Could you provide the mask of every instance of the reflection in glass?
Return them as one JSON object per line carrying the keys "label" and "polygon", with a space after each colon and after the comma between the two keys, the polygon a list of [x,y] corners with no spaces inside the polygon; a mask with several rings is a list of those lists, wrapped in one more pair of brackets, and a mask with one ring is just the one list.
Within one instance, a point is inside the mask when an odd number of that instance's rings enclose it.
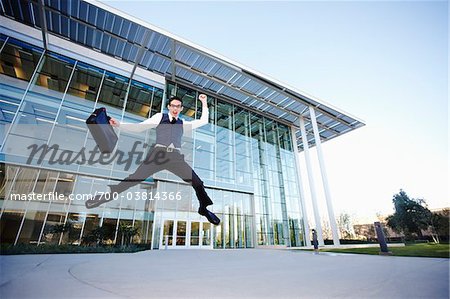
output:
{"label": "reflection in glass", "polygon": [[218,102],[217,107],[217,125],[216,129],[217,151],[216,163],[217,167],[216,177],[218,181],[229,182],[234,182],[234,166],[235,164],[234,153],[233,128],[233,106],[230,104]]}
{"label": "reflection in glass", "polygon": [[[174,224],[173,220],[165,220],[164,223],[163,230],[163,234],[162,245],[165,246],[166,244],[170,246],[171,244],[172,246],[173,236],[173,228]],[[166,242],[167,240],[167,244]]]}
{"label": "reflection in glass", "polygon": [[85,217],[83,214],[77,213],[69,213],[66,221],[68,228],[66,232],[64,232],[61,242],[63,244],[75,245],[79,245],[80,244],[81,232]]}
{"label": "reflection in glass", "polygon": [[0,50],[1,48],[4,44],[6,41],[8,37],[6,35],[0,34]]}
{"label": "reflection in glass", "polygon": [[155,88],[150,86],[133,80],[130,89],[128,96],[126,107],[126,111],[143,117],[148,119],[150,112]]}
{"label": "reflection in glass", "polygon": [[211,228],[211,224],[206,222],[203,222],[202,229],[202,245],[207,246],[209,246],[211,243],[211,233],[212,235]]}
{"label": "reflection in glass", "polygon": [[42,53],[42,49],[32,46],[12,38],[10,38],[0,54],[0,73],[11,77],[26,81],[28,82],[30,80],[33,73],[36,68]]}
{"label": "reflection in glass", "polygon": [[95,101],[97,97],[104,72],[104,71],[92,66],[79,62],[76,67],[73,77],[69,86],[68,93],[73,96],[91,101]]}
{"label": "reflection in glass", "polygon": [[214,231],[214,248],[223,248],[223,226],[223,214],[215,214],[222,220],[219,226],[215,226],[213,227]]}
{"label": "reflection in glass", "polygon": [[135,215],[134,228],[138,228],[138,232],[133,238],[132,244],[151,244],[153,225],[153,217],[154,213],[152,212],[148,212],[140,211],[136,207]]}
{"label": "reflection in glass", "polygon": [[[119,241],[121,246],[130,245],[132,241],[133,225],[133,224],[132,220],[126,219],[122,219],[124,215],[126,218],[131,218],[129,217],[131,213],[123,213],[123,211],[121,211],[119,224],[118,231],[117,240],[117,244]],[[128,217],[127,216],[126,214],[128,214]]]}
{"label": "reflection in glass", "polygon": [[[61,101],[71,73],[74,65],[75,61],[53,53],[46,53],[43,62],[42,66],[38,67],[38,71],[31,87],[24,100],[17,118],[17,124],[42,125],[37,133],[29,132],[20,132],[20,128],[13,127],[11,134],[8,138],[14,137],[19,139],[25,137],[44,141],[47,141]],[[17,134],[17,138],[13,136]]]}
{"label": "reflection in glass", "polygon": [[98,229],[99,228],[100,218],[98,214],[87,214],[85,223],[83,231],[82,242],[84,244],[88,244],[97,245],[98,240],[94,240],[92,232],[96,229]]}
{"label": "reflection in glass", "polygon": [[105,213],[102,224],[102,228],[104,229],[104,239],[105,244],[110,245],[114,244],[115,240],[117,223],[118,219],[118,211],[116,210],[110,209],[109,214]]}
{"label": "reflection in glass", "polygon": [[13,196],[24,194],[28,194],[33,191],[34,186],[39,173],[39,169],[21,168],[19,167],[15,177],[14,181],[11,181],[10,192],[8,195],[9,196],[4,203],[5,212],[9,210],[10,212],[14,213],[18,211],[26,210],[27,201],[18,201],[13,199]]}
{"label": "reflection in glass", "polygon": [[[62,93],[65,91],[68,81],[74,65],[75,61],[66,57],[52,53],[46,53],[44,59],[44,63],[42,67],[38,72],[38,76],[36,81],[36,85],[41,87]],[[35,88],[31,89],[38,92],[41,89]],[[62,98],[62,96],[58,96],[54,95],[58,98]]]}
{"label": "reflection in glass", "polygon": [[59,244],[59,242],[62,236],[62,229],[66,213],[59,213],[53,212],[48,214],[45,223],[44,231],[39,243],[42,244]]}
{"label": "reflection in glass", "polygon": [[128,78],[109,72],[106,72],[106,75],[103,84],[101,88],[99,99],[99,103],[103,103],[113,107],[120,108],[118,109],[122,110],[128,84]]}
{"label": "reflection in glass", "polygon": [[28,211],[25,215],[25,220],[22,226],[20,233],[19,238],[17,243],[24,243],[37,244],[38,242],[41,230],[44,223],[46,212],[44,211]]}
{"label": "reflection in glass", "polygon": [[197,222],[191,222],[191,232],[190,241],[190,245],[193,246],[199,245],[199,224],[201,223]]}
{"label": "reflection in glass", "polygon": [[0,240],[1,244],[13,244],[15,241],[24,213],[23,211],[5,210],[2,215],[0,222]]}
{"label": "reflection in glass", "polygon": [[[184,108],[182,112],[183,116],[185,120],[190,120],[195,118],[195,114],[198,95],[197,97],[197,92],[187,87],[179,85],[177,85],[176,93],[176,96],[177,96],[182,99]],[[171,95],[175,95],[175,94],[169,94]]]}
{"label": "reflection in glass", "polygon": [[253,217],[249,216],[245,216],[245,243],[247,248],[249,248],[254,247],[253,242],[253,230],[254,232],[253,223]]}
{"label": "reflection in glass", "polygon": [[184,246],[186,243],[186,221],[177,221],[177,234],[176,245],[179,246]]}

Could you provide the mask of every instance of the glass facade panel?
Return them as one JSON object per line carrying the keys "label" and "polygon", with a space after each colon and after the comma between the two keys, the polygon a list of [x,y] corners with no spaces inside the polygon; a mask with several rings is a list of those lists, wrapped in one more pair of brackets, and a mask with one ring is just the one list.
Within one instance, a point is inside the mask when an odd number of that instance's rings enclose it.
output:
{"label": "glass facade panel", "polygon": [[120,217],[118,229],[117,234],[117,240],[116,244],[118,243],[122,246],[128,245],[132,243],[131,235],[131,231],[133,227],[133,222],[132,220],[133,216],[133,212],[131,211],[121,211],[119,217]]}
{"label": "glass facade panel", "polygon": [[2,244],[14,244],[16,238],[19,232],[20,225],[22,221],[24,215],[24,211],[6,210],[2,215],[0,221],[0,240]]}
{"label": "glass facade panel", "polygon": [[152,104],[153,94],[153,87],[140,83],[133,81],[131,85],[128,97],[125,111],[147,118],[149,117]]}
{"label": "glass facade panel", "polygon": [[103,214],[102,223],[101,225],[104,230],[104,235],[105,241],[104,241],[107,245],[111,245],[116,243],[116,239],[118,230],[119,214],[119,210],[106,207],[105,206],[105,210]]}
{"label": "glass facade panel", "polygon": [[214,248],[223,248],[224,243],[223,240],[223,218],[224,220],[223,215],[219,214],[216,215],[222,220],[219,226],[214,226],[213,229],[214,233],[213,237],[214,243],[213,242]]}
{"label": "glass facade panel", "polygon": [[68,94],[73,96],[79,100],[84,99],[95,102],[97,98],[99,92],[103,77],[104,71],[95,67],[79,62],[76,67],[76,69],[68,89]]}
{"label": "glass facade panel", "polygon": [[61,239],[63,230],[66,213],[64,212],[60,212],[50,211],[46,219],[44,228],[43,233],[40,239],[39,243],[42,244],[55,244],[53,245],[59,244]]}
{"label": "glass facade panel", "polygon": [[30,81],[32,75],[36,68],[42,53],[42,49],[37,48],[12,38],[9,38],[8,41],[3,48],[0,54],[0,73],[4,75],[26,81]]}
{"label": "glass facade panel", "polygon": [[100,241],[95,238],[95,231],[98,230],[100,223],[101,215],[92,213],[86,215],[86,217],[83,229],[82,240],[82,244],[88,245],[87,244],[97,245]]}
{"label": "glass facade panel", "polygon": [[[37,67],[40,58],[42,54],[42,49],[37,48],[9,37],[8,40],[0,54],[0,88],[2,91],[0,94],[0,132],[6,132],[8,124],[12,123],[13,119],[17,117],[17,113],[22,97],[33,74]],[[0,142],[3,142],[5,134],[0,134]]]}
{"label": "glass facade panel", "polygon": [[[217,149],[215,131],[215,121],[216,99],[212,97],[208,97],[209,123],[197,129],[194,133],[195,146],[194,157],[194,168],[198,175],[206,182],[211,185],[215,184],[215,175],[216,171],[215,154]],[[202,114],[202,110],[201,105],[197,105],[196,119],[200,118]]]}
{"label": "glass facade panel", "polygon": [[199,235],[200,223],[198,222],[191,222],[191,228],[190,245],[193,246],[198,246],[199,244]]}
{"label": "glass facade panel", "polygon": [[137,230],[137,234],[133,237],[132,243],[135,244],[150,244],[152,240],[153,220],[153,215],[154,213],[147,212],[143,212],[136,210],[135,211],[135,218],[133,227],[138,229]]}
{"label": "glass facade panel", "polygon": [[186,221],[177,221],[177,234],[176,245],[178,246],[182,246],[186,245]]}
{"label": "glass facade panel", "polygon": [[45,221],[46,215],[46,211],[36,211],[30,210],[26,212],[17,243],[24,243],[37,244],[39,240],[40,233]]}
{"label": "glass facade panel", "polygon": [[119,75],[110,72],[106,72],[104,82],[100,91],[100,95],[98,100],[99,104],[104,104],[118,109],[118,112],[122,110],[127,90],[128,84],[129,79]]}
{"label": "glass facade panel", "polygon": [[168,246],[173,244],[173,229],[174,221],[172,220],[165,220],[164,222],[163,231],[163,235],[162,244],[165,245],[167,244]]}
{"label": "glass facade panel", "polygon": [[37,78],[34,85],[31,90],[37,92],[43,92],[56,98],[57,99],[61,99],[66,88],[75,63],[75,61],[73,60],[54,53],[46,53],[44,57],[44,61],[42,67],[38,71]]}
{"label": "glass facade panel", "polygon": [[203,222],[202,227],[202,245],[207,246],[209,246],[211,243],[211,224],[206,222]]}
{"label": "glass facade panel", "polygon": [[217,169],[216,177],[218,181],[229,182],[234,182],[234,151],[233,128],[233,106],[226,103],[218,103],[217,106],[216,118],[217,124],[216,129],[217,151],[216,161]]}
{"label": "glass facade panel", "polygon": [[[191,246],[212,246],[216,248],[244,248],[259,245],[275,245],[302,246],[304,239],[294,154],[289,128],[274,121],[216,97],[208,96],[209,123],[194,131],[192,153],[187,153],[186,158],[203,181],[214,204],[211,208],[222,220],[221,225],[213,227],[197,214],[198,201],[191,187],[169,173],[160,173],[127,191],[158,194],[162,197],[162,192],[181,192],[180,200],[151,200],[143,201],[123,199],[110,202],[98,208],[87,211],[82,200],[69,199],[70,194],[87,195],[100,191],[108,191],[107,185],[125,177],[134,170],[118,164],[98,165],[50,166],[45,161],[38,169],[0,164],[5,168],[7,188],[2,189],[1,240],[7,243],[93,244],[93,235],[101,228],[104,244],[150,244],[153,240],[153,247],[158,248],[160,240],[165,244],[165,235],[169,235],[168,245]],[[61,150],[74,150],[70,146],[82,144],[88,148],[95,144],[85,125],[85,118],[97,107],[107,107],[109,115],[125,122],[139,122],[166,109],[163,96],[176,95],[183,99],[184,109],[182,113],[185,120],[200,119],[202,112],[198,96],[201,91],[168,81],[165,90],[103,69],[50,52],[43,54],[43,50],[1,35],[0,41],[4,46],[0,56],[1,75],[0,124],[13,124],[4,141],[12,141],[33,138],[42,142],[62,144]],[[58,16],[50,22],[53,30],[67,35],[81,43],[91,43],[114,55],[123,55],[126,51],[135,56],[138,50],[128,47],[114,37],[99,34],[79,21],[95,22],[95,18],[104,20],[104,27],[113,34],[131,38],[142,37],[143,29],[99,9],[81,16],[78,10],[69,5],[65,8],[78,19],[65,20],[66,16]],[[43,194],[52,190],[64,196],[59,202],[43,201],[38,203],[3,200],[15,192]],[[153,144],[155,136],[153,131],[137,134],[120,131],[118,149],[129,152],[134,141]],[[42,124],[44,129],[35,135],[16,129],[15,124]],[[132,227],[138,232],[131,237],[124,231]]]}
{"label": "glass facade panel", "polygon": [[67,229],[63,234],[61,241],[61,244],[76,245],[80,245],[81,241],[81,233],[85,218],[83,213],[68,213],[66,221],[67,225]]}
{"label": "glass facade panel", "polygon": [[9,37],[5,36],[7,35],[0,34],[0,48],[1,50],[6,41]]}

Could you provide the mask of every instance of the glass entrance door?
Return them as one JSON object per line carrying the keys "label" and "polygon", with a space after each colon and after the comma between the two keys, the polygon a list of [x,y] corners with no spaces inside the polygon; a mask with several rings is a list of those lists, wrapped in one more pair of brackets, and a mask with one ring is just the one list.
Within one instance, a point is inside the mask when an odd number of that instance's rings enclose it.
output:
{"label": "glass entrance door", "polygon": [[172,220],[165,220],[163,223],[163,230],[162,237],[160,243],[160,248],[173,245],[173,231],[174,221]]}
{"label": "glass entrance door", "polygon": [[182,246],[186,246],[186,222],[188,221],[182,221],[178,220],[177,222],[176,231],[176,241],[175,246],[179,247]]}
{"label": "glass entrance door", "polygon": [[193,248],[212,249],[212,227],[209,222],[189,220],[183,220],[165,219],[163,222],[163,229],[160,238],[160,249]]}
{"label": "glass entrance door", "polygon": [[190,224],[190,247],[205,248],[212,248],[212,241],[211,243],[212,234],[211,230],[212,230],[211,224],[208,222],[191,221]]}

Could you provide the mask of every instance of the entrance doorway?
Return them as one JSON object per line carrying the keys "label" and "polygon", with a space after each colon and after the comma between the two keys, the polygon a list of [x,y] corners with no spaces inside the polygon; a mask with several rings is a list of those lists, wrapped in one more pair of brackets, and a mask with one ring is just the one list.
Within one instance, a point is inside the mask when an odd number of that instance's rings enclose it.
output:
{"label": "entrance doorway", "polygon": [[160,237],[160,249],[178,249],[182,248],[199,249],[212,249],[212,225],[206,221],[199,221],[184,219],[163,219],[162,233]]}

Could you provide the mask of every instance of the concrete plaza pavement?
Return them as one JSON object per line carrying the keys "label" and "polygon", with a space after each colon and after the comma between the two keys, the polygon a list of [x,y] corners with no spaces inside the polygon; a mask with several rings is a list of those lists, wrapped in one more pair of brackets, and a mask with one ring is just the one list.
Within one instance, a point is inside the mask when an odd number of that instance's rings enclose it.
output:
{"label": "concrete plaza pavement", "polygon": [[0,297],[4,299],[9,298],[384,298],[449,298],[449,259],[321,253],[315,256],[312,252],[296,250],[253,249],[241,250],[162,250],[115,254],[57,254],[0,256]]}

